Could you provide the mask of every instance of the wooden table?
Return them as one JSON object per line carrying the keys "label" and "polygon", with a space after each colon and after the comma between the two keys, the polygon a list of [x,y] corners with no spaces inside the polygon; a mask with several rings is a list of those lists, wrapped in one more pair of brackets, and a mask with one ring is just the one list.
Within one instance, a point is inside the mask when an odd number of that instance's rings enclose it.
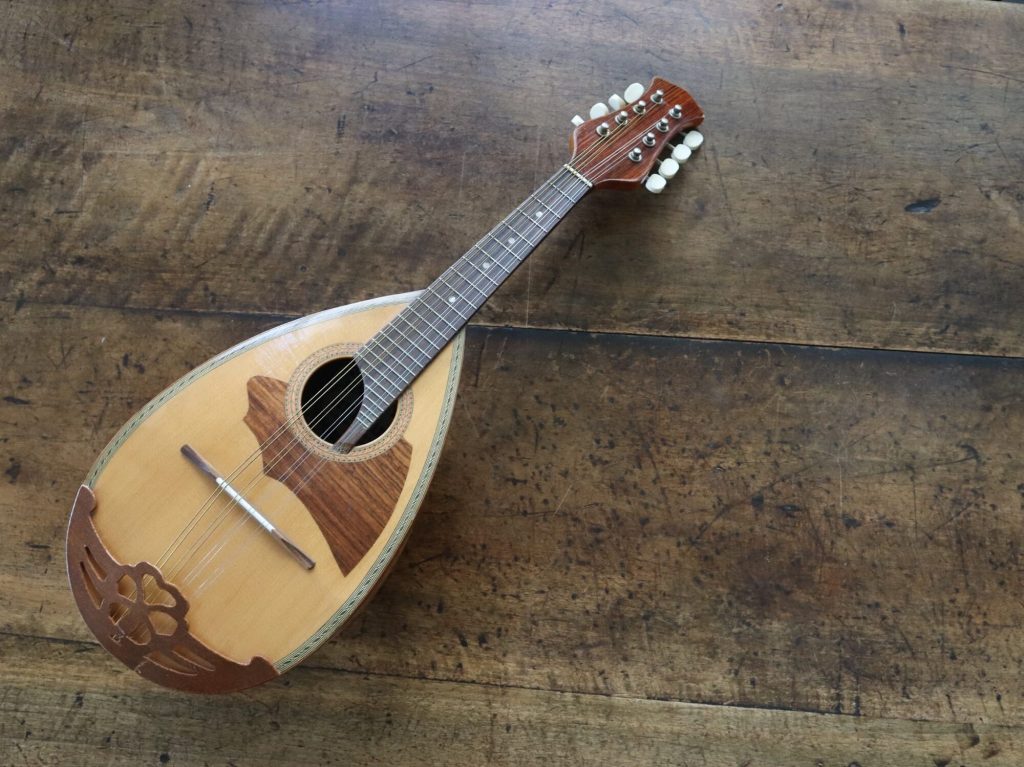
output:
{"label": "wooden table", "polygon": [[[980,0],[848,0],[535,3],[133,3],[117,0],[44,4],[15,0],[0,7],[0,284],[3,288],[0,513],[0,764],[341,764],[1018,765],[1024,762],[1024,303],[1024,7]],[[354,300],[422,287],[564,160],[571,115],[656,73],[689,87],[707,112],[706,145],[664,194],[593,194],[474,320],[450,439],[407,549],[375,601],[349,629],[281,681],[232,697],[187,697],[142,682],[99,649],[74,609],[63,571],[63,532],[70,500],[96,453],[134,410],[176,377],[227,346],[284,320]]]}

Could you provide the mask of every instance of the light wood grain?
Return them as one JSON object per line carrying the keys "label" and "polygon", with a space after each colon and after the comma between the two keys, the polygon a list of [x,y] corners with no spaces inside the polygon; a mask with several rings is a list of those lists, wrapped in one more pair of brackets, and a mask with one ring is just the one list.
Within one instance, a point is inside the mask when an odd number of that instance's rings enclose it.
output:
{"label": "light wood grain", "polygon": [[362,3],[249,3],[230,10],[173,2],[146,7],[110,1],[43,10],[27,0],[4,5],[0,57],[6,75],[0,102],[2,277],[20,301],[300,314],[359,299],[423,287],[565,160],[571,116],[633,81],[660,74],[690,89],[706,111],[707,144],[664,195],[602,193],[582,205],[481,315],[494,324],[1018,355],[1024,353],[1021,256],[1024,143],[1020,8],[1004,2],[861,0],[855,3],[794,0],[772,4],[705,0],[675,5],[610,2],[552,4],[387,3],[369,12]]}
{"label": "light wood grain", "polygon": [[[151,562],[189,600],[189,631],[213,651],[240,664],[259,656],[276,665],[301,649],[337,617],[342,607],[373,574],[380,559],[403,540],[422,495],[422,476],[432,473],[431,450],[437,434],[445,431],[449,414],[447,395],[460,356],[452,344],[439,354],[410,387],[411,413],[380,440],[403,440],[404,474],[398,478],[376,534],[367,537],[364,548],[341,569],[316,515],[284,482],[263,481],[265,460],[260,456],[260,442],[245,419],[250,406],[248,383],[258,375],[288,381],[298,367],[326,347],[364,343],[406,304],[393,298],[324,313],[228,350],[158,395],[155,407],[144,406],[102,452],[88,479],[97,499],[93,522],[101,540],[114,559],[123,563]],[[210,479],[178,453],[181,445],[192,444],[221,469],[254,505],[318,564],[310,570],[299,566],[269,535],[211,488]],[[357,489],[346,498],[345,481],[372,479],[370,468],[346,474],[340,465],[341,477],[320,493],[335,493],[329,502],[336,514],[355,516],[349,505],[368,495]],[[372,443],[354,450],[343,461],[378,460]],[[307,452],[291,450],[286,456],[306,477],[315,463],[302,463]],[[282,400],[277,422],[283,423],[287,415]]]}
{"label": "light wood grain", "polygon": [[135,679],[130,672],[97,669],[100,651],[87,645],[0,637],[6,672],[0,685],[0,748],[14,763],[134,765],[149,763],[230,765],[385,764],[548,765],[552,764],[663,765],[731,767],[738,765],[937,765],[1012,767],[1024,760],[1021,728],[978,723],[957,724],[857,718],[644,700],[346,673],[302,666],[287,678],[241,695],[198,697],[164,691]]}

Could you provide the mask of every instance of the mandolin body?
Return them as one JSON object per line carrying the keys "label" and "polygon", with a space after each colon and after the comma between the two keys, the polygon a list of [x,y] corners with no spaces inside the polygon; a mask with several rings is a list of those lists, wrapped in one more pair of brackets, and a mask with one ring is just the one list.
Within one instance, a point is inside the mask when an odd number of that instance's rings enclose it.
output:
{"label": "mandolin body", "polygon": [[[350,357],[415,297],[414,292],[331,309],[275,328],[224,352],[180,379],[140,410],[103,450],[77,495],[68,528],[68,572],[76,602],[91,630],[109,651],[146,678],[175,689],[223,693],[268,681],[306,657],[344,625],[373,591],[401,549],[433,473],[450,420],[461,365],[463,334],[459,332],[399,397],[390,424],[382,434],[342,455],[315,434],[302,415],[303,388],[314,372],[333,359]],[[190,445],[315,563],[311,570],[303,566],[181,453],[182,445]]]}

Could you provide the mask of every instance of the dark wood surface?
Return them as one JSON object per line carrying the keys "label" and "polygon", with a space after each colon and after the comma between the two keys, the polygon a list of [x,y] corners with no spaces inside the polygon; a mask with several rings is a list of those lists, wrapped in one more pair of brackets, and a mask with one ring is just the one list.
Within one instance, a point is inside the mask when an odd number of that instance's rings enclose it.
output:
{"label": "dark wood surface", "polygon": [[[646,4],[281,3],[144,5],[115,1],[0,6],[0,350],[4,360],[0,398],[0,514],[0,764],[393,764],[1020,765],[1024,759],[1024,526],[1024,307],[1024,95],[1024,15],[1018,5],[973,0]],[[571,114],[655,73],[689,88],[706,112],[706,145],[662,195],[605,193],[586,199],[488,306],[471,330],[451,437],[407,548],[376,599],[349,629],[284,679],[242,695],[197,699],[152,687],[106,657],[76,613],[61,564],[67,508],[93,457],[126,418],[167,383],[222,349],[282,320],[340,303],[423,286],[564,160]]]}

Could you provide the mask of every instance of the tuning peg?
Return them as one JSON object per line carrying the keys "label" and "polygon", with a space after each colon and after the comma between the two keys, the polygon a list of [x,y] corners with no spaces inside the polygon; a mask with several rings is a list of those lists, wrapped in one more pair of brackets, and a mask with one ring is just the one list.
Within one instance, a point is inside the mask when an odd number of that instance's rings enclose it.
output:
{"label": "tuning peg", "polygon": [[609,97],[608,102],[609,107],[613,110],[617,111],[622,109],[626,104],[625,100],[617,94],[614,94]]}
{"label": "tuning peg", "polygon": [[572,117],[571,122],[573,126],[578,127],[585,122],[584,118],[577,114]]}
{"label": "tuning peg", "polygon": [[689,159],[693,151],[682,143],[681,143],[670,147],[673,149],[672,150],[671,158],[681,165]]}
{"label": "tuning peg", "polygon": [[671,158],[666,158],[660,162],[658,173],[666,179],[669,180],[673,178],[680,170],[680,166],[678,162]]}
{"label": "tuning peg", "polygon": [[632,103],[641,97],[645,90],[643,85],[639,83],[633,83],[628,86],[624,92],[625,101],[628,103]]}
{"label": "tuning peg", "polygon": [[607,105],[599,101],[590,108],[589,115],[592,120],[606,115],[609,113],[609,109]]}
{"label": "tuning peg", "polygon": [[645,188],[650,192],[654,194],[660,194],[666,186],[667,182],[663,176],[655,172],[648,177],[645,183]]}
{"label": "tuning peg", "polygon": [[695,150],[701,146],[704,140],[703,135],[698,131],[694,130],[687,133],[683,140],[683,144],[692,150]]}

